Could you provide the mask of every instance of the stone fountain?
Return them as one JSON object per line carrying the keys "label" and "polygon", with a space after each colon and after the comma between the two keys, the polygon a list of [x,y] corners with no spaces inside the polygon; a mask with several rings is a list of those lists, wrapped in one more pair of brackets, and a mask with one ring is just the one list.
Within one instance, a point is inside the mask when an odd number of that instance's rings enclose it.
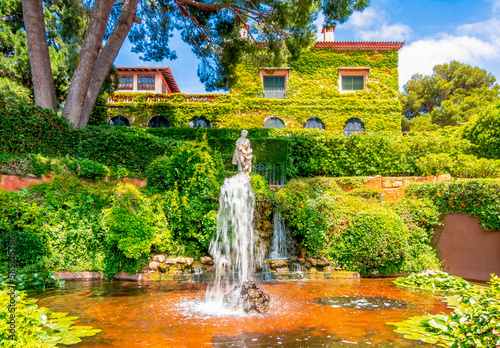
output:
{"label": "stone fountain", "polygon": [[249,312],[266,312],[269,308],[269,296],[263,293],[250,278],[251,272],[256,267],[255,252],[255,239],[253,223],[255,199],[250,180],[252,153],[250,142],[246,137],[248,132],[243,130],[240,137],[236,142],[236,146],[233,157],[233,164],[238,165],[238,174],[226,180],[221,188],[220,201],[218,216],[217,231],[210,244],[209,251],[214,260],[215,280],[207,289],[206,302],[215,302],[223,304],[227,308]]}

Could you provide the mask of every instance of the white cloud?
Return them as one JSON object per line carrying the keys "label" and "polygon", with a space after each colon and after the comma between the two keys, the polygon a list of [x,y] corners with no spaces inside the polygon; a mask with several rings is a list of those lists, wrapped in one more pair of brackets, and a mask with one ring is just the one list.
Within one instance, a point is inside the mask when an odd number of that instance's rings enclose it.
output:
{"label": "white cloud", "polygon": [[356,12],[351,15],[346,23],[342,25],[342,29],[352,29],[357,40],[368,41],[398,41],[408,39],[413,30],[410,27],[401,23],[397,23],[390,25],[387,23],[392,16],[391,12],[387,8],[387,4],[380,2],[379,4],[368,8],[361,12]]}
{"label": "white cloud", "polygon": [[372,41],[395,41],[406,40],[410,35],[413,30],[409,27],[400,23],[392,25],[388,25],[384,22],[380,27],[369,30],[360,30],[359,33],[361,40]]}
{"label": "white cloud", "polygon": [[500,50],[499,46],[490,41],[486,41],[475,37],[467,36],[457,36],[442,34],[437,38],[430,38],[416,41],[404,47],[401,51],[399,57],[399,79],[401,88],[410,78],[413,74],[418,73],[425,75],[430,75],[434,66],[438,64],[448,63],[453,60],[472,65],[478,65],[478,62],[496,59],[500,58]]}
{"label": "white cloud", "polygon": [[358,28],[366,28],[370,26],[376,21],[378,17],[377,13],[374,8],[368,8],[361,12],[355,12],[351,15],[346,23],[346,26],[352,26]]}

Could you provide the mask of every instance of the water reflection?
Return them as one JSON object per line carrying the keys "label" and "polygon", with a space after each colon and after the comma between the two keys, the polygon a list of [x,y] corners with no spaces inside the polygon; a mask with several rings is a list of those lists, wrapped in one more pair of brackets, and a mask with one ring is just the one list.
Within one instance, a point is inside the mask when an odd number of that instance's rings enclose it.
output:
{"label": "water reflection", "polygon": [[[202,347],[206,346],[227,347],[431,347],[432,345],[406,340],[385,323],[403,320],[411,316],[431,313],[450,312],[437,296],[430,294],[420,294],[392,286],[390,279],[355,279],[351,280],[327,280],[263,283],[259,286],[271,296],[271,310],[263,315],[238,316],[204,313],[197,311],[194,305],[204,299],[206,283],[128,282],[67,282],[64,289],[32,292],[32,296],[39,298],[39,305],[48,307],[54,311],[62,311],[80,317],[79,323],[92,325],[104,331],[96,336],[86,339],[77,347]],[[359,307],[360,303],[372,303],[372,311],[349,307]],[[378,304],[391,303],[383,308],[373,306]]]}

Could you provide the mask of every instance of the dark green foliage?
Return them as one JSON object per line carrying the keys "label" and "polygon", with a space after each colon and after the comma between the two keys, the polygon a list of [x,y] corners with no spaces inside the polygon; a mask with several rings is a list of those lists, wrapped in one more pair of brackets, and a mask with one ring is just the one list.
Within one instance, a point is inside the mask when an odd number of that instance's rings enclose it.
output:
{"label": "dark green foliage", "polygon": [[406,187],[405,192],[407,196],[421,199],[425,198],[434,203],[442,214],[448,213],[459,214],[467,214],[478,218],[482,226],[486,229],[500,230],[500,216],[498,212],[500,211],[500,181],[497,179],[473,179],[471,180],[463,180],[448,182],[413,184]]}
{"label": "dark green foliage", "polygon": [[5,100],[3,95],[0,92],[0,123],[3,125],[0,128],[0,153],[20,154],[27,153],[40,153],[45,155],[58,156],[67,151],[66,146],[67,141],[70,130],[70,127],[66,121],[59,117],[52,111],[31,105],[19,100]]}
{"label": "dark green foliage", "polygon": [[172,150],[177,146],[177,142],[163,138],[159,138],[148,134],[142,129],[133,129],[125,127],[114,127],[104,126],[100,127],[90,126],[77,131],[73,134],[72,143],[69,147],[71,150],[70,154],[75,157],[86,158],[91,159],[107,166],[121,166],[135,173],[139,173],[144,172],[148,165],[158,157],[171,154]]}
{"label": "dark green foliage", "polygon": [[90,115],[89,120],[87,124],[90,125],[94,125],[96,126],[101,125],[105,125],[108,117],[107,109],[107,102],[108,94],[106,93],[101,93],[98,97]]}
{"label": "dark green foliage", "polygon": [[368,134],[345,137],[341,135],[329,134],[312,136],[305,133],[296,133],[290,137],[288,173],[289,177],[308,177],[321,175],[332,176],[367,176],[371,175],[396,176],[403,176],[422,175],[423,171],[417,165],[422,157],[427,156],[431,153],[439,153],[458,154],[469,151],[468,141],[460,140],[454,134],[444,133],[435,133],[431,135],[424,134],[407,136],[388,134]]}
{"label": "dark green foliage", "polygon": [[431,269],[440,269],[442,264],[436,252],[436,249],[432,239],[435,233],[434,227],[443,225],[438,208],[431,201],[424,199],[412,199],[407,197],[402,200],[395,202],[386,202],[386,206],[400,216],[408,229],[409,234],[405,260],[400,270],[404,272],[413,272]]}
{"label": "dark green foliage", "polygon": [[215,230],[220,187],[224,179],[224,168],[220,156],[205,144],[188,143],[180,147],[170,158],[162,157],[153,162],[147,171],[147,187],[155,191],[164,192],[166,202],[165,211],[175,237],[185,240],[190,245],[187,252],[196,255],[203,253],[208,247],[211,237]]}
{"label": "dark green foliage", "polygon": [[400,97],[403,107],[402,114],[410,119],[414,119],[429,117],[429,126],[442,126],[457,125],[467,120],[482,108],[498,98],[500,89],[499,85],[495,83],[495,77],[491,74],[482,69],[453,61],[448,64],[436,65],[432,76],[415,75],[404,86],[404,92]]}
{"label": "dark green foliage", "polygon": [[84,159],[79,161],[78,176],[85,179],[89,179],[94,180],[103,178],[108,175],[108,171],[107,167],[97,162],[90,160]]}
{"label": "dark green foliage", "polygon": [[466,124],[463,130],[463,137],[471,142],[474,146],[474,153],[479,156],[487,158],[500,159],[500,102],[495,102],[482,110]]}

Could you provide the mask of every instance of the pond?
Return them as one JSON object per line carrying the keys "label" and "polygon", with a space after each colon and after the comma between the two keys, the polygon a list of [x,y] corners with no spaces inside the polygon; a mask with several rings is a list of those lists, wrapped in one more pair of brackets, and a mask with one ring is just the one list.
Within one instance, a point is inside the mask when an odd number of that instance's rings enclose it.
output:
{"label": "pond", "polygon": [[37,298],[39,306],[49,307],[53,311],[61,311],[81,317],[77,324],[91,325],[104,331],[93,337],[84,338],[83,342],[73,347],[291,347],[433,347],[428,344],[407,340],[401,335],[393,332],[393,327],[384,323],[404,320],[410,316],[451,312],[437,296],[409,291],[395,287],[392,283],[393,279],[347,279],[343,280],[323,280],[288,282],[260,282],[259,287],[271,297],[271,309],[265,314],[244,315],[227,313],[218,316],[198,309],[205,296],[206,283],[70,281],[62,289],[31,292],[31,296]]}

